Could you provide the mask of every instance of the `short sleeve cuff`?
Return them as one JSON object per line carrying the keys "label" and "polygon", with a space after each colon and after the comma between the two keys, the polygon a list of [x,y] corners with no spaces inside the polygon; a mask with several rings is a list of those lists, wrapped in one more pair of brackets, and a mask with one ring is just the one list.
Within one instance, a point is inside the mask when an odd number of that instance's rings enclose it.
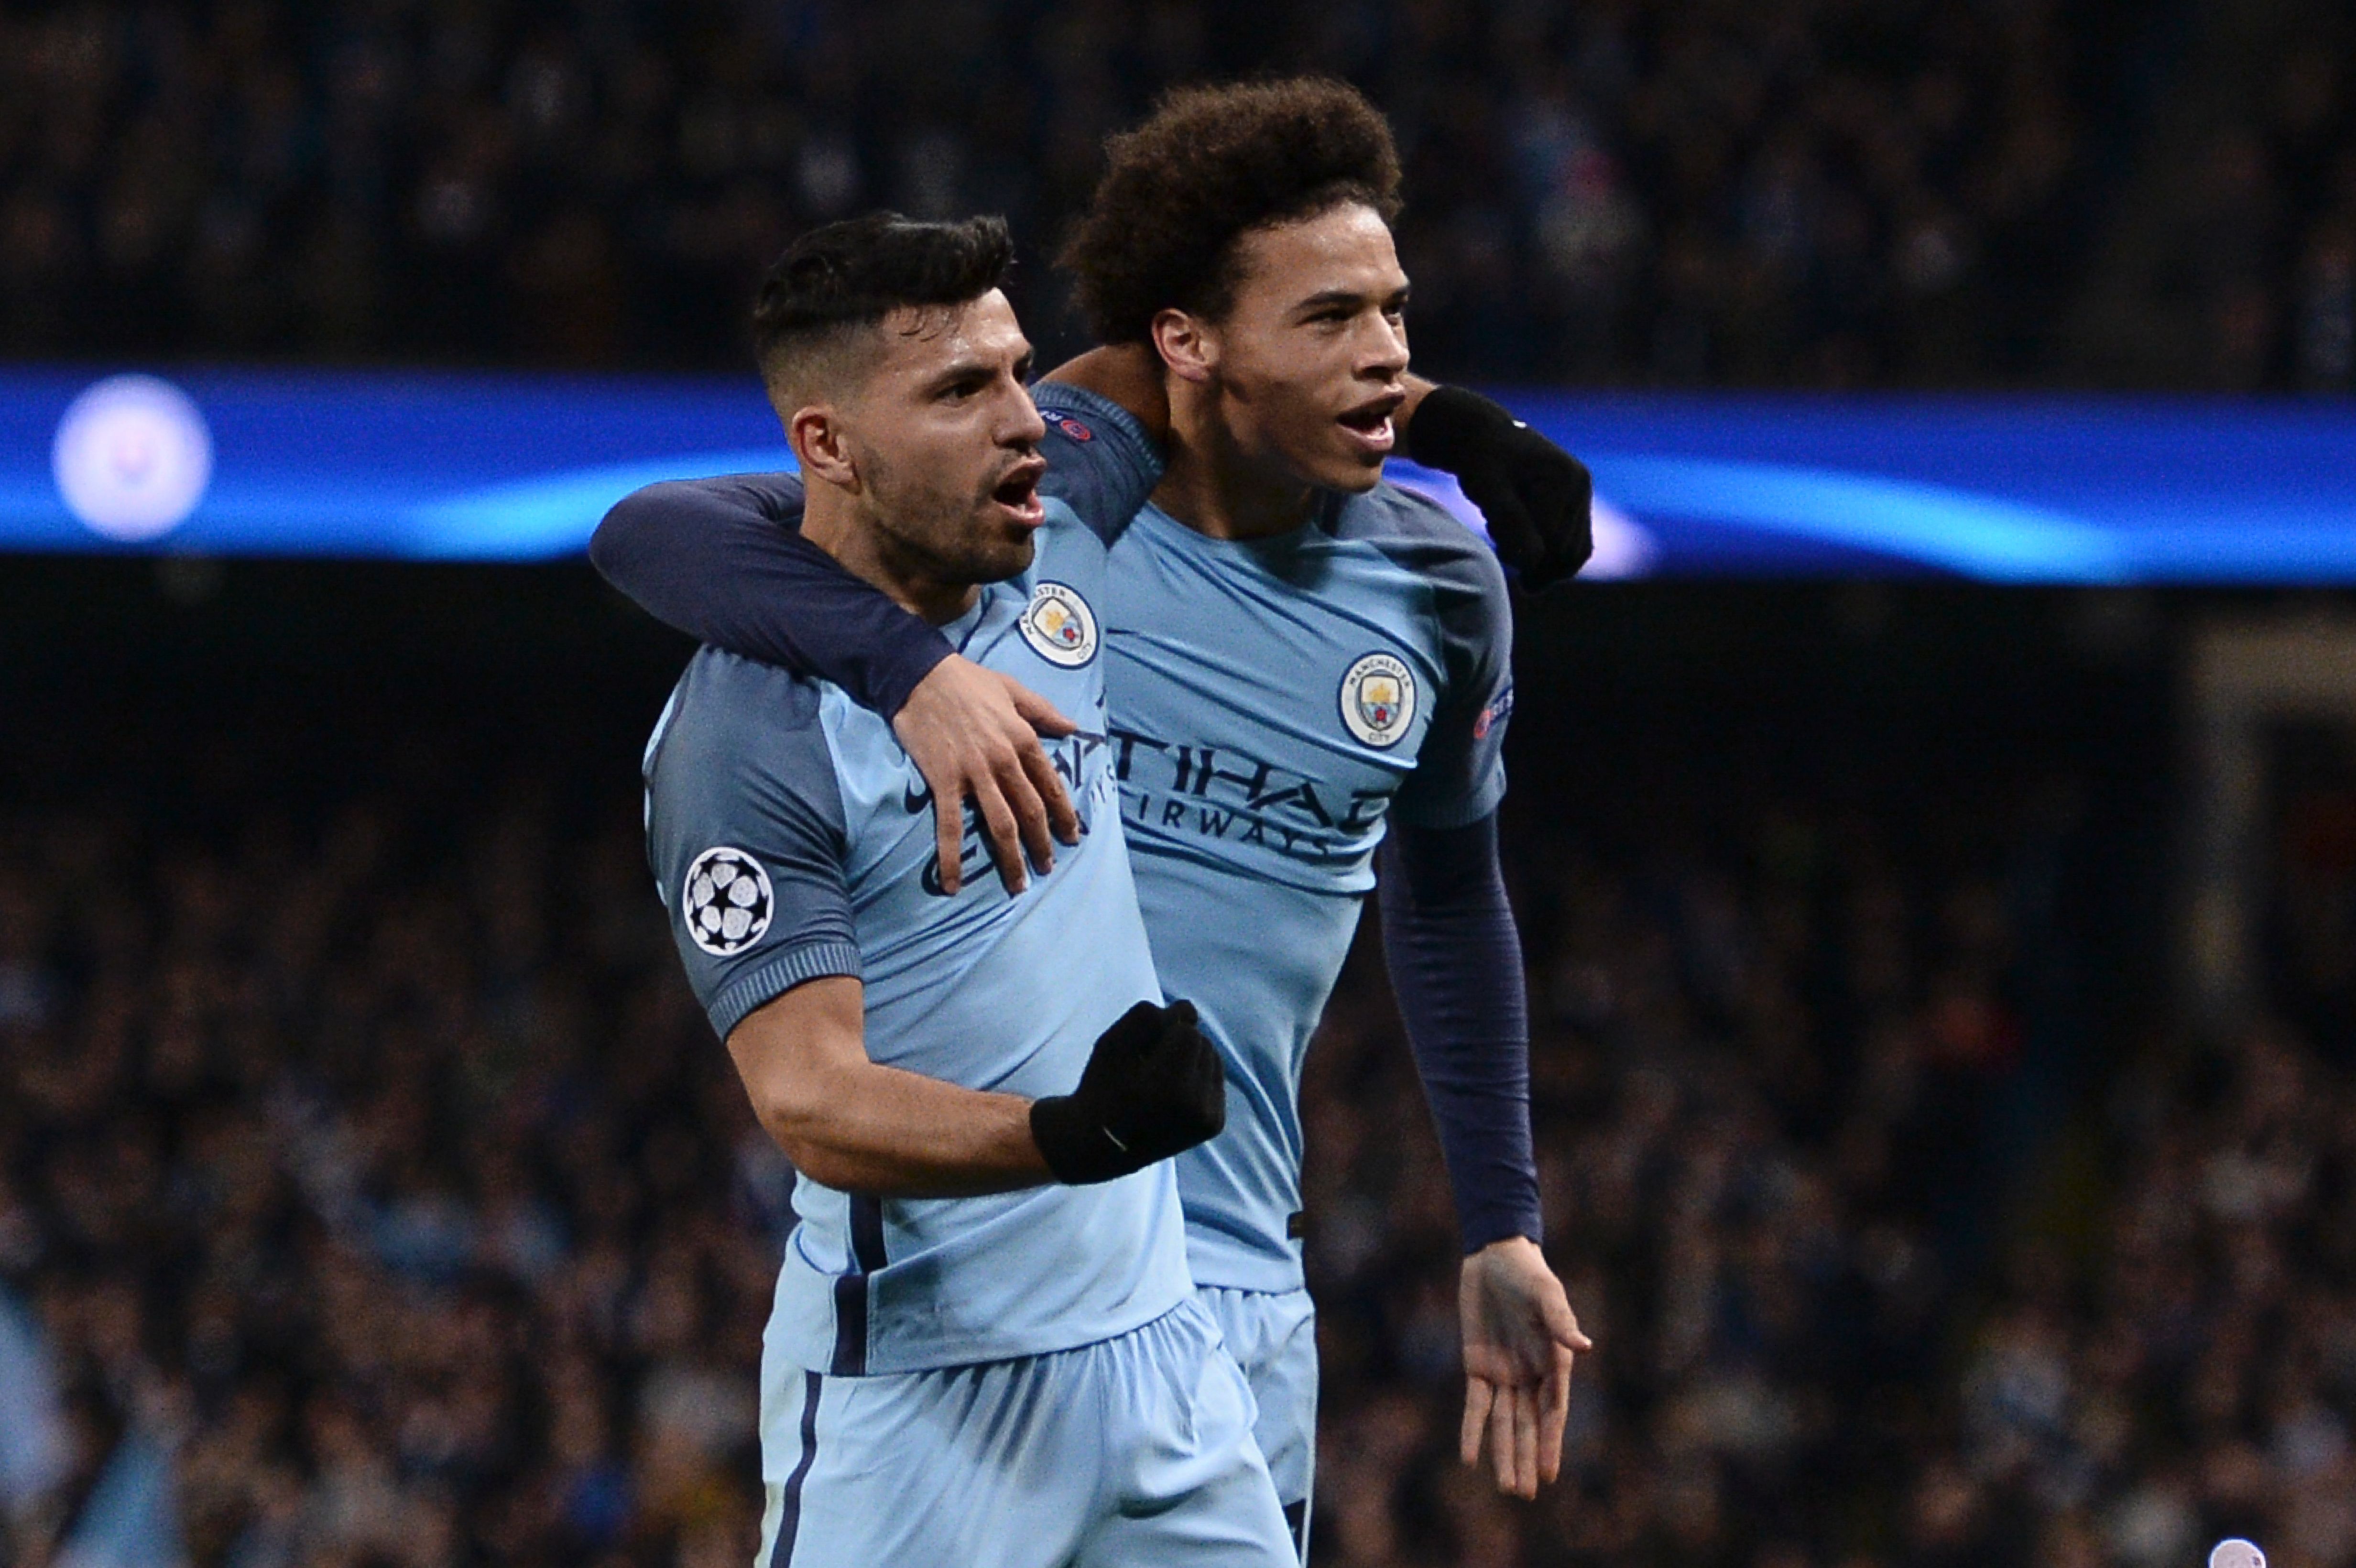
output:
{"label": "short sleeve cuff", "polygon": [[1164,456],[1133,415],[1125,407],[1090,389],[1060,381],[1044,381],[1033,388],[1034,400],[1043,410],[1076,413],[1090,425],[1093,438],[1104,442],[1136,472],[1152,481],[1148,489],[1159,485],[1165,466]]}
{"label": "short sleeve cuff", "polygon": [[797,987],[814,979],[834,976],[858,978],[862,976],[861,955],[854,944],[835,940],[820,940],[798,946],[772,956],[756,968],[731,981],[715,996],[707,1011],[715,1029],[723,1042],[744,1017]]}

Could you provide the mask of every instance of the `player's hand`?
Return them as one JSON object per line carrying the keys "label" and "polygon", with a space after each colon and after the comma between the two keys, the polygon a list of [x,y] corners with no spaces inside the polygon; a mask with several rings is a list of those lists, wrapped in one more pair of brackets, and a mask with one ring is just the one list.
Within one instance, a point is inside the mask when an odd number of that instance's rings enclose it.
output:
{"label": "player's hand", "polygon": [[971,798],[978,808],[992,860],[1009,893],[1021,893],[1027,886],[1025,860],[1044,873],[1054,867],[1053,839],[1076,844],[1080,824],[1064,784],[1039,742],[1040,734],[1061,738],[1077,728],[1045,699],[1009,677],[954,655],[943,660],[915,688],[892,726],[932,792],[941,888],[951,895],[960,889],[965,800]]}
{"label": "player's hand", "polygon": [[1216,1136],[1224,1125],[1226,1077],[1223,1063],[1215,1046],[1201,1034],[1194,1005],[1181,1000],[1163,1008],[1141,1000],[1099,1037],[1076,1088],[1070,1095],[1036,1100],[1030,1110],[1033,1136],[1049,1169],[1057,1180],[1076,1185],[1123,1177]]}
{"label": "player's hand", "polygon": [[1493,400],[1458,386],[1437,386],[1417,403],[1406,425],[1407,453],[1414,462],[1454,475],[1466,496],[1482,511],[1501,560],[1515,569],[1525,587],[1536,590],[1575,575],[1592,553],[1592,479],[1585,464]]}
{"label": "player's hand", "polygon": [[1463,1463],[1478,1467],[1485,1443],[1499,1490],[1528,1499],[1558,1477],[1574,1357],[1593,1348],[1581,1331],[1563,1287],[1534,1242],[1515,1236],[1491,1244],[1464,1259],[1460,1278],[1460,1308],[1467,1386],[1460,1447]]}

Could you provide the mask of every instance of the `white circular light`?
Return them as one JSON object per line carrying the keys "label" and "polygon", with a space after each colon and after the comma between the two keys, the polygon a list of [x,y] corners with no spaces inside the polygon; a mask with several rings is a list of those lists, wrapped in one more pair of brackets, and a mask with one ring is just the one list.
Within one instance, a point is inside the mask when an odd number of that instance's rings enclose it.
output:
{"label": "white circular light", "polygon": [[61,498],[76,517],[96,533],[120,542],[142,542],[164,536],[187,518],[202,499],[211,477],[213,453],[209,432],[196,403],[181,389],[155,377],[136,374],[110,377],[83,390],[68,409],[56,432],[52,453],[53,475]]}
{"label": "white circular light", "polygon": [[2252,1542],[2239,1538],[2229,1538],[2219,1542],[2212,1550],[2209,1558],[2210,1568],[2266,1568],[2266,1560],[2263,1552]]}

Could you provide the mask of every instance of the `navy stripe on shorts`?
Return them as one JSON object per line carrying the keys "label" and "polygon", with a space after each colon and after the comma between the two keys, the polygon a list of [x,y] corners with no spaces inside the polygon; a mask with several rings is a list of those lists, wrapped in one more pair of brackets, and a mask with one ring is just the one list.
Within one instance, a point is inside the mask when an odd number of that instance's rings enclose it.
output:
{"label": "navy stripe on shorts", "polygon": [[766,1568],[789,1568],[798,1533],[803,1488],[815,1457],[817,1439],[816,1423],[822,1385],[821,1373],[806,1371],[805,1403],[799,1424],[799,1456],[782,1490],[779,1525]]}

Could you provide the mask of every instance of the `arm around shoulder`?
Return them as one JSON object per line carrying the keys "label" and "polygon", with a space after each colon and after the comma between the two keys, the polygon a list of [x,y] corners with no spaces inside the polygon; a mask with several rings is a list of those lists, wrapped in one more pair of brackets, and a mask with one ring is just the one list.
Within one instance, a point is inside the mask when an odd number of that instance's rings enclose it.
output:
{"label": "arm around shoulder", "polygon": [[799,478],[780,473],[653,484],[626,497],[608,512],[591,542],[592,561],[607,581],[655,617],[706,644],[839,685],[857,701],[888,718],[897,713],[917,684],[953,651],[941,635],[801,537],[798,527],[804,495]]}
{"label": "arm around shoulder", "polygon": [[1054,385],[1077,387],[1119,405],[1135,420],[1142,433],[1158,445],[1166,443],[1170,431],[1170,412],[1162,362],[1151,346],[1140,343],[1105,345],[1081,353],[1048,372],[1039,394],[1043,399],[1051,396]]}

